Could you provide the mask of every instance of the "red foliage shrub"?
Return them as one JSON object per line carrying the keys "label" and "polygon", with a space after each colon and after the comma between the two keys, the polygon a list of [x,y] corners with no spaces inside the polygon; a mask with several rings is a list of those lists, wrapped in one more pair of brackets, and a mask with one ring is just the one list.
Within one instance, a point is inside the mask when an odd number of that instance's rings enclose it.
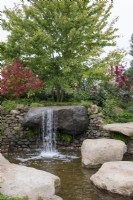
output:
{"label": "red foliage shrub", "polygon": [[128,80],[126,76],[124,74],[125,70],[125,66],[121,65],[115,65],[117,66],[112,67],[114,66],[111,66],[111,74],[115,77],[115,81],[118,87],[123,88],[121,87],[125,86]]}
{"label": "red foliage shrub", "polygon": [[28,92],[31,91],[35,93],[41,86],[43,81],[39,79],[37,75],[36,75],[27,67],[23,67],[23,66],[19,60],[16,60],[11,66],[10,64],[6,66],[1,70],[0,85],[0,94],[6,96],[10,96],[21,97],[28,96]]}

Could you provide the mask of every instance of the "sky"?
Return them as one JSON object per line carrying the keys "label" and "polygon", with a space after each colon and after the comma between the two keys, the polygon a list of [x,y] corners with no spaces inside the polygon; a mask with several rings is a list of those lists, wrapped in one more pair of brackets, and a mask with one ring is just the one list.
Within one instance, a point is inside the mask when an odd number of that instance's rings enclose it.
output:
{"label": "sky", "polygon": [[[118,38],[117,40],[117,44],[118,48],[123,48],[129,52],[130,48],[130,41],[131,35],[133,32],[133,27],[131,26],[133,18],[133,0],[113,0],[114,2],[114,7],[112,10],[112,18],[117,17],[118,15],[119,19],[115,26],[119,29],[118,33],[120,36],[119,40]],[[0,3],[0,11],[3,10],[4,6],[9,7],[7,8],[12,8],[14,3],[20,3],[20,0],[1,0]],[[7,33],[5,32],[0,28],[0,41],[5,41],[6,39]],[[129,55],[127,55],[124,60],[124,61],[128,66],[130,62],[130,60],[133,58]],[[104,0],[108,2],[112,0]]]}

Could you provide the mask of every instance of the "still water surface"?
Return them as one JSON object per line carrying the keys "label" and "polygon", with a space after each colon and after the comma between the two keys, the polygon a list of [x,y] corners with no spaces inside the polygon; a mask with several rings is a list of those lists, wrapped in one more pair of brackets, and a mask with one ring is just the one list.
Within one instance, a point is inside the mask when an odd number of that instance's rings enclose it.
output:
{"label": "still water surface", "polygon": [[[62,200],[133,200],[133,198],[123,197],[115,195],[110,194],[107,192],[102,192],[98,190],[91,184],[90,180],[90,176],[95,173],[96,173],[97,169],[86,169],[82,168],[81,163],[81,156],[79,151],[69,150],[63,150],[59,152],[61,153],[54,154],[53,157],[49,157],[49,155],[46,155],[38,151],[31,154],[32,153],[26,154],[28,155],[23,154],[11,155],[7,157],[9,161],[22,165],[32,167],[49,172],[60,177],[61,181],[61,186],[59,192],[56,194],[64,199]],[[128,160],[133,160],[133,158],[129,157],[126,157],[123,159]]]}

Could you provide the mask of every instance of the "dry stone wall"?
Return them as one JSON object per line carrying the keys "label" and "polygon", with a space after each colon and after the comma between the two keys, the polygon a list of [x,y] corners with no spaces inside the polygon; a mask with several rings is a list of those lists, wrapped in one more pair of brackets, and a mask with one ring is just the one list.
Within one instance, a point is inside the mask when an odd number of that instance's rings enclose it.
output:
{"label": "dry stone wall", "polygon": [[[32,130],[28,128],[24,129],[22,126],[22,122],[25,116],[29,109],[29,107],[23,105],[19,105],[15,110],[9,111],[4,110],[6,109],[0,108],[0,152],[3,153],[21,152],[26,151],[30,151],[38,148],[42,145],[42,141],[41,134],[38,130],[32,129]],[[82,144],[82,142],[86,139],[93,139],[105,137],[105,138],[109,138],[110,134],[102,129],[103,125],[103,114],[98,112],[98,109],[93,107],[93,110],[90,110],[90,108],[88,108],[88,116],[89,120],[88,125],[88,129],[85,133],[80,135],[74,136],[71,142],[57,140],[57,148],[62,147],[69,147],[80,148]],[[133,138],[130,144],[128,152],[133,154]]]}
{"label": "dry stone wall", "polygon": [[35,135],[30,136],[31,132],[30,133],[29,129],[25,130],[23,130],[21,123],[24,117],[28,110],[28,108],[27,106],[19,105],[16,110],[8,111],[4,109],[1,108],[0,111],[0,152],[3,153],[17,152],[25,150],[29,150],[35,148],[37,148],[37,140]]}

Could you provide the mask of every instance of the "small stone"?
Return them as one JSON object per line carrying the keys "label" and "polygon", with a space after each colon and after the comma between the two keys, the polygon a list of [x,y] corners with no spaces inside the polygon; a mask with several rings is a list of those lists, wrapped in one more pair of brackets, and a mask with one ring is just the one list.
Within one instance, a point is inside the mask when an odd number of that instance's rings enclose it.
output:
{"label": "small stone", "polygon": [[96,105],[92,105],[90,109],[92,114],[93,112],[94,114],[98,113],[98,106]]}
{"label": "small stone", "polygon": [[20,114],[20,111],[16,110],[11,110],[11,112],[9,113],[16,115]]}

